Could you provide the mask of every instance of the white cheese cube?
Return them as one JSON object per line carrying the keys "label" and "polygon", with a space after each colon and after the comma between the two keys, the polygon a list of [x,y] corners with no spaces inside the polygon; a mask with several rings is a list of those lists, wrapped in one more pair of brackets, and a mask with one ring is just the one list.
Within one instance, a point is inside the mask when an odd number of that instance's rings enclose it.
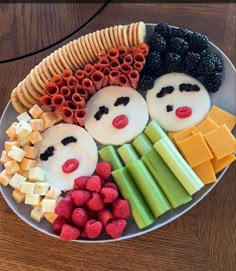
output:
{"label": "white cheese cube", "polygon": [[32,128],[30,124],[27,122],[23,120],[21,120],[18,124],[17,122],[16,128],[16,132],[17,136],[24,137],[28,137],[26,136],[32,132]]}
{"label": "white cheese cube", "polygon": [[37,183],[39,182],[35,183],[35,187],[34,192],[35,194],[42,195],[42,196],[46,194],[47,193],[49,189],[49,184],[47,183],[42,182],[44,183]]}
{"label": "white cheese cube", "polygon": [[15,160],[11,160],[7,162],[4,165],[4,166],[6,170],[7,174],[12,175],[20,171],[20,168],[18,164]]}
{"label": "white cheese cube", "polygon": [[7,152],[4,150],[3,149],[1,156],[0,161],[3,165],[4,164],[9,161],[11,160],[9,156],[8,158]]}
{"label": "white cheese cube", "polygon": [[13,145],[11,149],[8,153],[8,156],[14,160],[18,161],[16,162],[21,162],[23,160],[25,153],[21,148],[14,146]]}
{"label": "white cheese cube", "polygon": [[55,210],[56,204],[56,200],[54,199],[43,199],[42,202],[42,208],[43,212],[54,212]]}
{"label": "white cheese cube", "polygon": [[7,174],[6,170],[4,169],[0,174],[0,183],[1,185],[6,186],[8,185],[12,177],[12,175]]}
{"label": "white cheese cube", "polygon": [[35,168],[31,168],[29,171],[29,172],[28,176],[31,181],[37,181],[39,182],[44,181],[45,176],[45,172],[42,168],[38,167],[33,167]]}
{"label": "white cheese cube", "polygon": [[20,136],[20,134],[17,138],[19,145],[23,147],[27,145],[30,145],[31,144],[29,139],[28,136]]}
{"label": "white cheese cube", "polygon": [[32,210],[30,216],[31,218],[39,223],[41,222],[44,217],[44,212],[42,211],[42,207],[38,206],[37,206],[33,209]]}
{"label": "white cheese cube", "polygon": [[17,120],[20,121],[25,120],[23,121],[29,122],[30,119],[31,121],[31,118],[27,112],[25,112],[21,113],[21,114],[17,116]]}
{"label": "white cheese cube", "polygon": [[13,199],[19,204],[23,202],[24,202],[25,198],[26,195],[20,191],[16,189],[14,191],[13,189],[12,195]]}
{"label": "white cheese cube", "polygon": [[26,178],[24,176],[20,175],[17,173],[15,173],[11,179],[9,183],[9,185],[18,190],[20,190],[21,186],[26,180]]}
{"label": "white cheese cube", "polygon": [[40,202],[40,195],[36,194],[26,194],[25,200],[25,204],[36,205],[38,205]]}
{"label": "white cheese cube", "polygon": [[44,216],[47,220],[48,221],[52,224],[53,224],[53,223],[58,216],[58,215],[53,212],[46,212],[45,211]]}
{"label": "white cheese cube", "polygon": [[37,157],[38,151],[35,147],[26,145],[26,147],[25,145],[23,149],[25,152],[25,157],[31,159],[36,159]]}
{"label": "white cheese cube", "polygon": [[58,188],[51,187],[47,193],[46,192],[45,198],[52,199],[58,199],[61,195],[62,194],[61,190],[57,189]]}
{"label": "white cheese cube", "polygon": [[34,192],[35,187],[35,183],[27,182],[25,182],[21,184],[20,192],[21,191],[23,193],[29,194],[33,194]]}

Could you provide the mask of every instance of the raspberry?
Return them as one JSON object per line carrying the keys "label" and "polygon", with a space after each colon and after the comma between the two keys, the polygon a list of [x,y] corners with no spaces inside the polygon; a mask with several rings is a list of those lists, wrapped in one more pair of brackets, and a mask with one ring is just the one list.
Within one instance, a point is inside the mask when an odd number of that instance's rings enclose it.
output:
{"label": "raspberry", "polygon": [[122,219],[128,219],[130,216],[130,209],[129,204],[127,200],[119,199],[117,199],[113,204],[113,212],[112,212],[114,216],[114,217]]}
{"label": "raspberry", "polygon": [[113,218],[113,216],[111,212],[112,211],[110,211],[107,209],[102,209],[104,210],[100,210],[98,213],[98,217],[99,221],[101,221],[104,226]]}
{"label": "raspberry", "polygon": [[101,177],[103,180],[107,180],[111,175],[111,164],[108,162],[101,162],[97,164],[96,168],[95,172],[96,170],[97,175]]}
{"label": "raspberry", "polygon": [[63,225],[68,223],[67,219],[66,218],[62,216],[58,216],[54,221],[52,225],[53,231],[56,233],[60,233]]}
{"label": "raspberry", "polygon": [[91,209],[87,208],[86,209],[89,219],[96,219],[97,217],[97,212]]}
{"label": "raspberry", "polygon": [[93,219],[89,220],[88,220],[85,226],[85,233],[87,234],[88,238],[89,238],[93,239],[98,237],[101,233],[102,231],[102,227],[103,227],[101,222]]}
{"label": "raspberry", "polygon": [[79,229],[76,228],[68,224],[64,224],[62,227],[62,229],[60,235],[60,239],[66,241],[74,240],[78,238],[80,236],[80,232]]}
{"label": "raspberry", "polygon": [[103,188],[102,188],[100,193],[103,197],[104,199],[104,203],[111,203],[118,197],[118,193],[117,190],[113,189],[114,188],[105,187]]}
{"label": "raspberry", "polygon": [[73,190],[68,190],[70,191],[66,192],[65,197],[69,197],[70,196],[71,197],[73,192],[75,191]]}
{"label": "raspberry", "polygon": [[83,238],[87,238],[88,237],[85,231],[85,230],[84,226],[80,231],[80,237]]}
{"label": "raspberry", "polygon": [[103,209],[104,205],[103,200],[101,196],[101,195],[96,192],[95,191],[92,195],[92,197],[87,203],[88,208],[89,208],[95,211],[99,211],[99,210]]}
{"label": "raspberry", "polygon": [[74,189],[77,190],[81,190],[85,189],[86,184],[89,178],[90,177],[84,176],[79,176],[81,177],[77,177],[74,181]]}
{"label": "raspberry", "polygon": [[116,238],[120,237],[121,235],[124,231],[127,225],[127,224],[126,220],[122,219],[116,219],[106,225],[105,229],[108,234],[113,238],[115,239]]}
{"label": "raspberry", "polygon": [[60,216],[62,216],[66,218],[70,218],[72,214],[74,208],[74,204],[73,200],[71,196],[68,196],[64,198],[60,200],[60,201],[57,205],[55,209],[55,213]]}
{"label": "raspberry", "polygon": [[108,182],[104,184],[103,187],[104,188],[112,188],[116,190],[117,192],[118,190],[118,188],[116,184],[112,182]]}
{"label": "raspberry", "polygon": [[79,190],[75,190],[77,191],[73,191],[72,196],[74,203],[76,206],[80,207],[84,205],[90,200],[92,196],[90,192],[89,191]]}
{"label": "raspberry", "polygon": [[78,227],[81,227],[85,225],[89,218],[87,213],[85,209],[83,208],[78,208],[74,209],[74,210],[72,214],[72,220],[74,225]]}
{"label": "raspberry", "polygon": [[94,176],[91,176],[88,180],[86,184],[86,189],[93,192],[99,192],[101,190],[102,182],[100,177],[96,175],[92,175]]}

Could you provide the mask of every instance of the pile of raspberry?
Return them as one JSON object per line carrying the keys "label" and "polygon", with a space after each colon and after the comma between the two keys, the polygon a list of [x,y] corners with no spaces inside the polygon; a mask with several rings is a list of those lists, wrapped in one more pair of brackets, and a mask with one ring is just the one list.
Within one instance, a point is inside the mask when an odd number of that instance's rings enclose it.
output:
{"label": "pile of raspberry", "polygon": [[80,238],[95,239],[105,232],[112,238],[116,238],[120,237],[126,228],[127,224],[127,220],[130,216],[130,207],[128,201],[121,198],[118,188],[115,183],[109,182],[109,179],[111,175],[111,165],[107,162],[99,162],[96,167],[95,174],[89,177],[85,176],[79,177],[74,180],[74,189],[68,192],[64,198],[60,200],[55,209],[55,213],[58,215],[53,224],[53,231],[60,235],[60,239],[66,241],[74,240]]}

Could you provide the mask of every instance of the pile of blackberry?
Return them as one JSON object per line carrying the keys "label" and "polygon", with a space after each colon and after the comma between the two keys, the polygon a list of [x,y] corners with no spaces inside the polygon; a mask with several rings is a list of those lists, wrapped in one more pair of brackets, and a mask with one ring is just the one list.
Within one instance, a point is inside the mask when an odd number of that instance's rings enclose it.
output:
{"label": "pile of blackberry", "polygon": [[146,60],[146,63],[142,71],[139,83],[139,90],[145,91],[153,87],[155,79],[166,73],[173,72],[182,72],[191,75],[203,83],[209,92],[216,92],[219,88],[222,82],[223,62],[216,54],[209,52],[208,48],[209,46],[209,42],[207,36],[197,32],[192,32],[186,29],[173,27],[166,23],[158,23],[154,29],[154,32],[147,42],[150,50]]}

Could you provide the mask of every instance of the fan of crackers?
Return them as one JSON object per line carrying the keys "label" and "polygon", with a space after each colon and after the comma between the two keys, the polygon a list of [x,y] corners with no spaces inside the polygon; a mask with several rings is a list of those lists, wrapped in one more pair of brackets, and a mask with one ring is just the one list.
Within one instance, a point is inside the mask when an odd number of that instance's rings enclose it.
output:
{"label": "fan of crackers", "polygon": [[40,97],[45,94],[45,82],[51,79],[56,74],[62,74],[63,70],[68,69],[72,71],[82,68],[88,63],[94,64],[98,59],[98,54],[103,51],[107,53],[110,48],[116,48],[122,45],[129,47],[136,46],[145,41],[146,35],[146,25],[141,21],[127,25],[118,25],[93,32],[72,41],[55,51],[45,58],[36,66],[32,69],[25,79],[18,84],[11,94],[11,98],[12,104],[15,110],[20,113],[27,111],[35,104],[40,105]]}

